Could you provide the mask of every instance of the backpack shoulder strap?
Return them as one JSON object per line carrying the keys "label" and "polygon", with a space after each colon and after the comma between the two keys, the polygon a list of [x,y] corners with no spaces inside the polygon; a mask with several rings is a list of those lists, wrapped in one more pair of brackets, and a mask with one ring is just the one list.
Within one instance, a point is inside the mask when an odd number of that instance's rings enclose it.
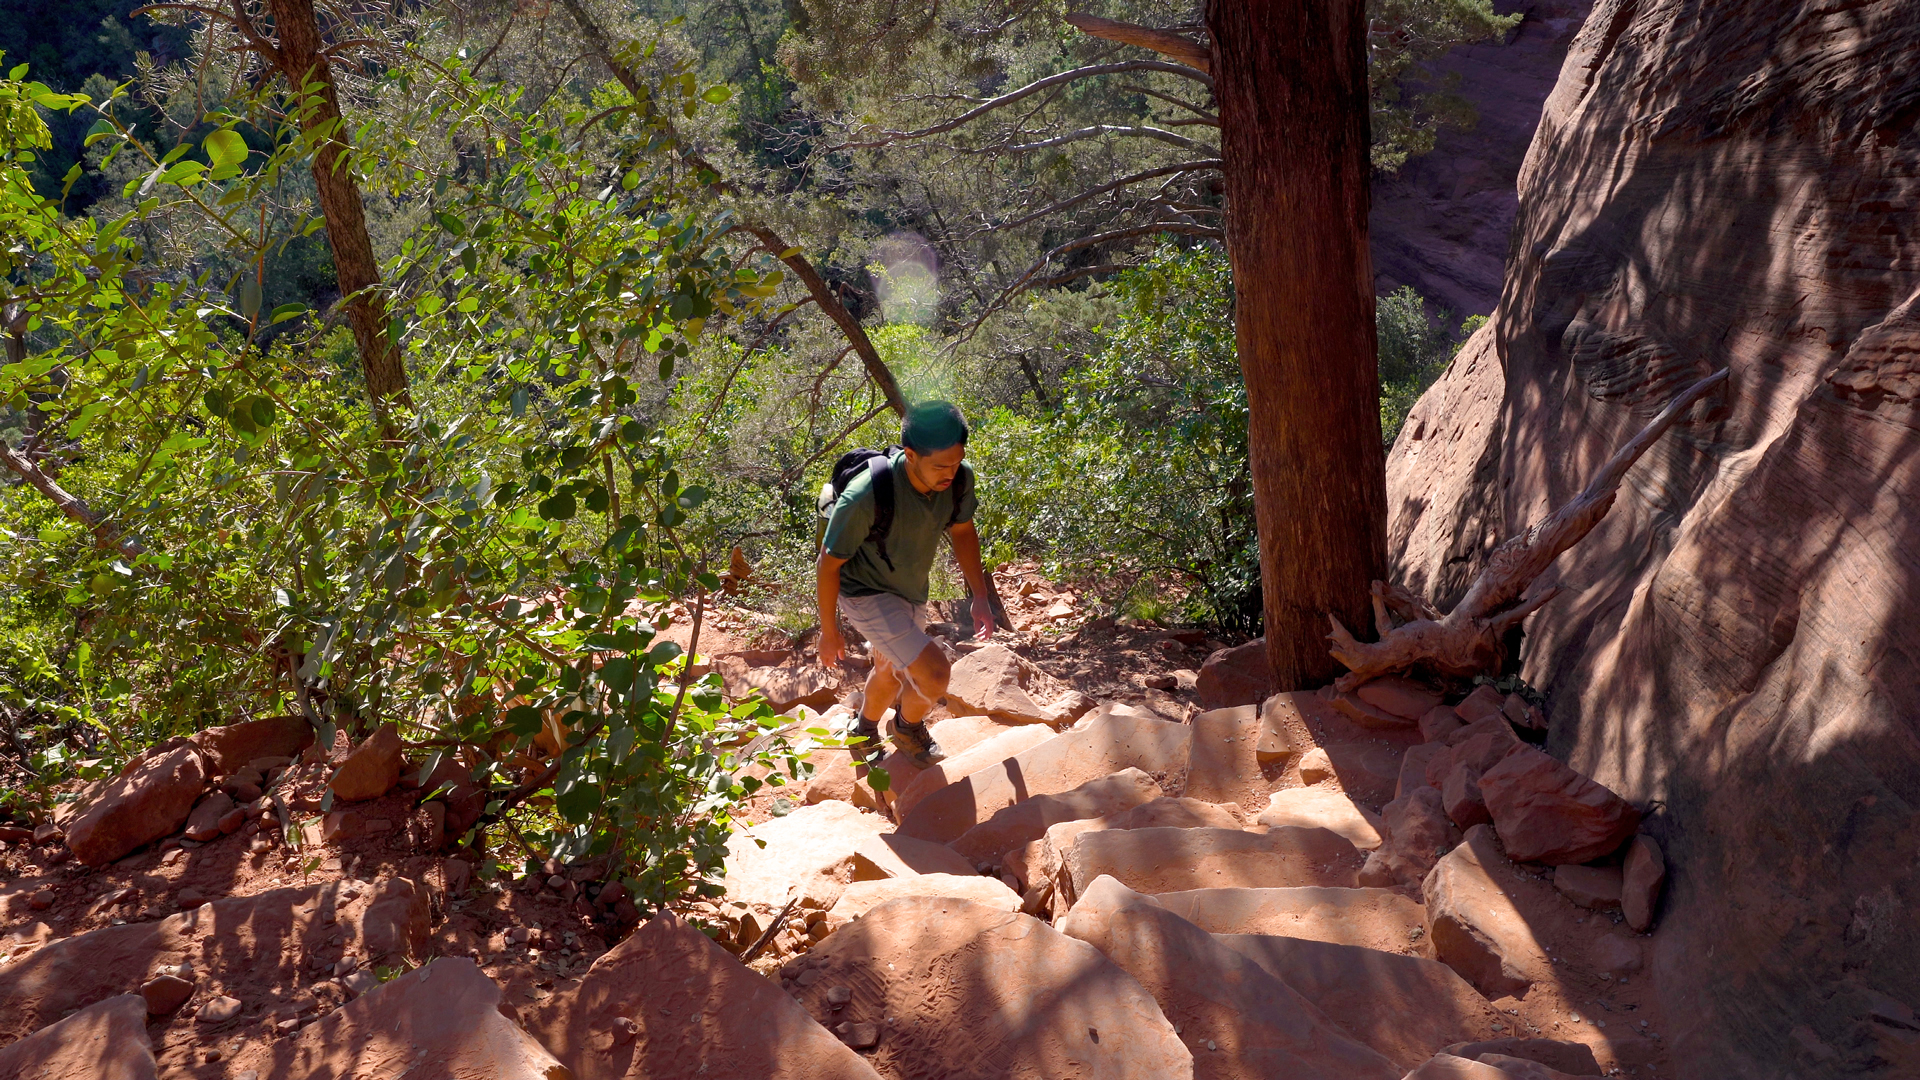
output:
{"label": "backpack shoulder strap", "polygon": [[870,487],[873,499],[874,516],[868,539],[876,544],[879,553],[890,569],[894,568],[886,544],[894,516],[896,495],[890,455],[881,452],[869,458],[866,462],[870,478]]}
{"label": "backpack shoulder strap", "polygon": [[974,477],[972,470],[963,463],[956,472],[954,480],[949,489],[952,496],[950,516],[947,525],[949,529],[958,523],[958,516],[960,505],[973,489]]}

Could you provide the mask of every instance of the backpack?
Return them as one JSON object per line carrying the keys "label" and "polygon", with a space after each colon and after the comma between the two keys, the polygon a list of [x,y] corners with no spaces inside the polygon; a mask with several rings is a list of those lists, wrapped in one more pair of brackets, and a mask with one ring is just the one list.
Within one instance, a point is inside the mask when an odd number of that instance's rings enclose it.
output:
{"label": "backpack", "polygon": [[[835,505],[850,483],[864,471],[870,475],[874,504],[874,520],[866,540],[874,544],[890,570],[894,569],[886,545],[895,511],[895,494],[891,467],[892,455],[899,447],[890,445],[880,450],[864,448],[852,450],[838,458],[833,465],[830,481],[822,486],[816,505],[822,518],[830,517]],[[956,516],[961,503],[971,488],[972,472],[963,466],[957,473],[949,490],[953,496],[953,512]],[[949,529],[958,519],[950,517]]]}

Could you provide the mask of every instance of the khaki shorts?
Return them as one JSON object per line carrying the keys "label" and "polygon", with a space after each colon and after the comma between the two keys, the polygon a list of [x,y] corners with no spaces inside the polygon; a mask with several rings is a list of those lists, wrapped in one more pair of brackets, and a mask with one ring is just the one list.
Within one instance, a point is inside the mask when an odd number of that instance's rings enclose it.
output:
{"label": "khaki shorts", "polygon": [[867,639],[873,650],[899,669],[908,668],[933,641],[926,632],[927,612],[925,604],[915,604],[895,594],[881,593],[876,595],[840,598],[839,608],[849,623]]}

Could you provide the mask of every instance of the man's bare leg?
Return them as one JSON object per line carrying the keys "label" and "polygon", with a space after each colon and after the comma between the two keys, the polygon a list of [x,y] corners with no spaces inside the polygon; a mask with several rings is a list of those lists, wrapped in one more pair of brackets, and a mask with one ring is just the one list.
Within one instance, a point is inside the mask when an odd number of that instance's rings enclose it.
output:
{"label": "man's bare leg", "polygon": [[899,708],[896,720],[896,741],[917,758],[924,758],[929,764],[944,757],[924,725],[925,719],[935,705],[945,696],[951,673],[950,664],[936,644],[929,643],[902,675]]}
{"label": "man's bare leg", "polygon": [[879,726],[902,689],[901,672],[876,649],[872,654],[873,667],[864,686],[860,715],[853,734],[865,736],[868,741],[852,749],[856,758],[869,758],[876,760],[885,754]]}

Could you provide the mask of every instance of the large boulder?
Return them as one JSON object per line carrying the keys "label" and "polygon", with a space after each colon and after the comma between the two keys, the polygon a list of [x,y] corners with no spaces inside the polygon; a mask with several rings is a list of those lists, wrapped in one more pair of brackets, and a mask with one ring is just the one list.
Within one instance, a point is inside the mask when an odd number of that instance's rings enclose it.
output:
{"label": "large boulder", "polygon": [[[161,968],[188,961],[201,970],[199,992],[207,997],[228,996],[254,1007],[283,1001],[309,978],[306,962],[315,956],[338,960],[349,941],[361,960],[388,965],[420,957],[429,941],[428,889],[403,878],[389,878],[370,883],[339,880],[302,888],[275,889],[249,896],[217,900],[157,921],[111,926],[55,941],[0,967],[0,1040],[16,1038],[60,1019],[65,1013],[138,988]],[[244,957],[244,962],[207,964],[209,957]]]}
{"label": "large boulder", "polygon": [[1184,725],[1113,712],[933,791],[901,816],[900,832],[922,839],[948,843],[1005,808],[1035,796],[1065,792],[1094,779],[1135,767],[1168,788],[1177,788],[1184,780],[1194,731]]}
{"label": "large boulder", "polygon": [[817,907],[831,907],[854,874],[854,853],[866,840],[891,830],[887,819],[836,800],[798,808],[784,816],[736,830],[729,842],[724,881],[727,900],[748,905],[763,915],[779,911],[796,892]]}
{"label": "large boulder", "polygon": [[357,1080],[399,1080],[428,1074],[453,1078],[486,1077],[502,1080],[555,1080],[566,1072],[560,1061],[502,1011],[502,991],[470,958],[441,958],[380,984],[311,1024],[289,1039],[247,1041],[223,1074],[234,1077],[250,1071],[262,1076],[291,1077],[351,1076]]}
{"label": "large boulder", "polygon": [[1217,936],[1218,942],[1247,957],[1313,1003],[1348,1036],[1375,1049],[1402,1068],[1412,1068],[1452,1043],[1495,1035],[1501,1014],[1449,967],[1431,960],[1394,952],[1285,936],[1236,934]]}
{"label": "large boulder", "polygon": [[[1008,729],[957,751],[941,743],[950,756],[920,772],[903,785],[897,785],[894,811],[897,819],[903,821],[923,799],[944,787],[962,780],[976,772],[998,764],[1055,737],[1053,730],[1045,725],[1023,725]],[[934,730],[937,742],[942,725],[936,724]]]}
{"label": "large boulder", "polygon": [[[771,652],[766,655],[749,654],[728,654],[717,657],[713,663],[721,675],[725,692],[730,699],[743,700],[757,693],[765,698],[774,712],[784,714],[802,706],[817,710],[826,710],[837,702],[838,675],[816,664],[808,663],[791,653]],[[773,663],[755,664],[757,660],[771,660]]]}
{"label": "large boulder", "polygon": [[145,999],[137,994],[125,994],[103,1000],[0,1049],[0,1077],[39,1080],[158,1080],[158,1067],[146,1027],[148,1015]]}
{"label": "large boulder", "polygon": [[1353,886],[1361,859],[1353,845],[1339,834],[1320,828],[1279,827],[1263,833],[1215,828],[1153,828],[1086,832],[1075,839],[1064,860],[1077,897],[1099,876],[1111,876],[1135,891],[1157,893],[1209,888],[1270,888],[1300,886]]}
{"label": "large boulder", "polygon": [[1383,843],[1369,855],[1360,875],[1361,885],[1388,887],[1399,886],[1418,890],[1435,863],[1452,845],[1454,830],[1444,809],[1442,793],[1434,788],[1421,786],[1387,804],[1381,815]]}
{"label": "large boulder", "polygon": [[976,871],[974,865],[947,846],[919,840],[893,833],[880,833],[859,841],[854,848],[852,880],[859,881],[912,876],[920,874],[971,874]]}
{"label": "large boulder", "polygon": [[1183,795],[1200,800],[1253,808],[1263,802],[1279,775],[1272,780],[1265,776],[1270,766],[1291,755],[1290,731],[1273,729],[1261,716],[1258,706],[1245,705],[1199,713],[1189,721],[1194,733],[1188,778]]}
{"label": "large boulder", "polygon": [[883,903],[786,966],[782,973],[806,1010],[823,1025],[874,1025],[878,1037],[869,1062],[889,1080],[947,1077],[980,1080],[1002,1077],[1075,1077],[1087,1080],[1192,1080],[1194,1060],[1153,998],[1135,980],[1091,946],[1068,937],[1032,917],[954,899],[915,897]]}
{"label": "large boulder", "polygon": [[380,726],[349,753],[328,782],[337,801],[356,801],[377,798],[392,789],[398,781],[403,767],[402,744],[396,725],[389,723]]}
{"label": "large boulder", "polygon": [[1920,570],[1920,452],[1911,358],[1920,346],[1920,320],[1909,303],[1920,284],[1920,235],[1910,225],[1920,192],[1920,142],[1910,136],[1920,69],[1868,61],[1920,49],[1920,23],[1907,0],[1863,0],[1849,5],[1730,3],[1705,18],[1690,0],[1598,4],[1560,73],[1523,168],[1502,304],[1411,414],[1388,465],[1392,577],[1448,608],[1495,546],[1574,497],[1598,465],[1687,384],[1722,366],[1732,375],[1636,464],[1607,517],[1550,572],[1562,595],[1528,620],[1520,673],[1553,696],[1550,753],[1634,803],[1659,803],[1658,834],[1674,871],[1651,964],[1664,995],[1687,1006],[1668,1026],[1673,1074],[1771,1079],[1815,1075],[1893,1076],[1865,989],[1920,1001],[1920,924],[1901,914],[1920,904],[1920,862],[1887,856],[1920,843],[1912,795],[1920,767],[1920,607],[1907,601]]}
{"label": "large boulder", "polygon": [[1108,776],[1100,777],[1058,794],[1036,796],[1004,808],[952,841],[949,847],[964,857],[996,864],[1003,853],[1044,837],[1050,826],[1069,821],[1099,818],[1124,812],[1163,796],[1159,785],[1139,768],[1127,768]]}
{"label": "large boulder", "polygon": [[1004,645],[990,645],[962,657],[952,665],[947,691],[947,703],[955,712],[976,713],[1013,723],[1032,724],[1047,723],[1057,718],[1056,712],[1040,702],[1035,695],[1044,679],[1033,666]]}
{"label": "large boulder", "polygon": [[1212,933],[1227,935],[1269,935],[1399,953],[1418,946],[1425,936],[1425,912],[1421,905],[1388,888],[1308,887],[1267,888],[1212,888],[1156,894],[1155,900],[1174,913]]}
{"label": "large boulder", "polygon": [[1499,850],[1489,827],[1482,824],[1468,831],[1462,843],[1437,862],[1424,883],[1428,938],[1436,959],[1452,967],[1489,998],[1518,994],[1551,973],[1551,962],[1534,929],[1535,913],[1542,905],[1541,889],[1554,901],[1564,903],[1543,883],[1524,884],[1511,861]]}
{"label": "large boulder", "polygon": [[698,1076],[767,1078],[777,1080],[876,1080],[873,1069],[770,980],[753,972],[694,927],[668,912],[656,916],[594,962],[582,979],[523,1012],[529,1029],[570,1069],[575,1080],[609,1080]]}
{"label": "large boulder", "polygon": [[301,715],[265,718],[203,729],[191,737],[191,744],[203,754],[212,775],[222,776],[236,772],[253,761],[265,758],[294,758],[314,742],[315,728]]}
{"label": "large boulder", "polygon": [[1666,875],[1665,861],[1659,845],[1652,837],[1641,835],[1635,837],[1625,859],[1621,889],[1621,906],[1627,922],[1636,931],[1644,932],[1651,928]]}
{"label": "large boulder", "polygon": [[1193,1052],[1195,1078],[1239,1078],[1285,1077],[1303,1080],[1398,1080],[1401,1070],[1385,1057],[1342,1033],[1314,1003],[1211,935],[1113,879],[1104,876],[1088,885],[1060,927],[1063,932],[1093,945],[1142,984],[1168,1016],[1179,1018],[1179,1033]]}
{"label": "large boulder", "polygon": [[1614,852],[1635,833],[1641,818],[1640,811],[1611,791],[1543,752],[1527,748],[1514,751],[1478,777],[1480,792],[1507,854],[1514,860],[1557,864],[1586,862]]}
{"label": "large boulder", "polygon": [[1071,876],[1066,872],[1065,857],[1077,837],[1086,832],[1109,829],[1160,828],[1211,828],[1238,829],[1240,822],[1230,807],[1188,798],[1162,797],[1120,813],[1099,818],[1063,822],[1049,827],[1044,837],[1005,854],[1002,868],[1012,873],[1025,889],[1041,888],[1053,890],[1052,909],[1063,914],[1074,898]]}
{"label": "large boulder", "polygon": [[1195,692],[1201,707],[1207,711],[1261,703],[1274,693],[1274,680],[1264,638],[1257,638],[1242,645],[1218,650],[1206,658],[1199,672]]}
{"label": "large boulder", "polygon": [[197,750],[183,746],[147,757],[136,757],[118,776],[92,786],[81,795],[62,822],[73,857],[85,865],[103,866],[144,845],[183,827],[206,784],[204,762]]}

